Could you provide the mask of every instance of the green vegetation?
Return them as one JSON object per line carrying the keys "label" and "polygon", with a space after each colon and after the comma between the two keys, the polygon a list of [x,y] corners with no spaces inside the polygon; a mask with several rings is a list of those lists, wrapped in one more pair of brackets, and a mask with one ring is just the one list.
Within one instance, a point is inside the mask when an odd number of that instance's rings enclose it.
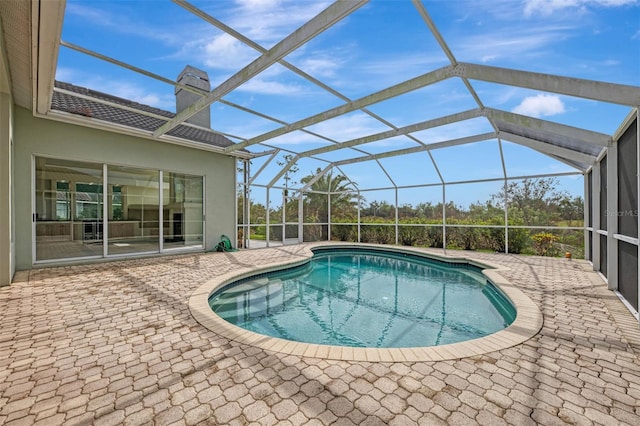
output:
{"label": "green vegetation", "polygon": [[558,236],[550,233],[540,233],[532,236],[533,244],[535,251],[537,255],[546,256],[555,256],[559,255],[559,249],[556,244],[560,238]]}
{"label": "green vegetation", "polygon": [[[570,251],[575,259],[584,257],[584,234],[582,230],[556,229],[552,227],[582,227],[584,206],[582,197],[573,197],[559,189],[559,181],[555,178],[539,178],[508,182],[506,190],[492,195],[488,201],[473,203],[465,208],[448,201],[444,206],[446,217],[446,238],[447,248],[454,249],[505,252],[505,231],[508,232],[508,252],[549,256],[558,256]],[[309,193],[303,194],[304,241],[319,241],[328,239],[329,198],[331,221],[331,239],[339,241],[358,241],[358,205],[360,205],[360,241],[383,244],[394,244],[396,240],[396,209],[390,202],[375,200],[368,202],[351,190],[351,183],[345,176],[328,173],[313,182]],[[442,220],[443,204],[426,201],[415,205],[407,204],[399,205],[397,210],[398,226],[398,243],[406,246],[442,247],[444,238]],[[251,239],[264,239],[266,234],[266,209],[263,204],[251,202]],[[270,239],[279,241],[282,237],[282,225],[272,225],[282,221],[282,205],[270,210]],[[297,222],[299,204],[296,196],[286,197],[285,214],[287,222]],[[297,237],[298,225],[286,225],[285,230],[287,239]],[[302,185],[312,182],[319,170],[299,180]],[[509,229],[505,230],[505,200],[508,206]],[[241,224],[241,205],[238,218]]]}

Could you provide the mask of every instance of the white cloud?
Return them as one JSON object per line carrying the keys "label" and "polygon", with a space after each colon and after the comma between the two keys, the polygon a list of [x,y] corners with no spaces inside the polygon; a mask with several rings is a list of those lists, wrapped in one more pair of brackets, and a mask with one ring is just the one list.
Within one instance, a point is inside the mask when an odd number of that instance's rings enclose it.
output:
{"label": "white cloud", "polygon": [[388,127],[378,121],[363,113],[351,113],[328,120],[309,127],[308,129],[320,134],[324,135],[339,141],[345,141],[357,138],[365,135],[377,133],[388,129]]}
{"label": "white cloud", "polygon": [[229,25],[258,43],[264,44],[268,48],[268,44],[278,41],[291,33],[303,24],[318,14],[331,3],[327,1],[309,1],[281,0],[236,0],[238,7],[233,9],[229,15]]}
{"label": "white cloud", "polygon": [[281,5],[282,1],[278,0],[236,0],[236,3],[240,5],[242,9],[253,10],[272,10],[277,7]]}
{"label": "white cloud", "polygon": [[57,67],[56,72],[55,79],[59,81],[68,82],[69,82],[73,79],[74,79],[77,74],[77,73],[74,69],[65,67]]}
{"label": "white cloud", "polygon": [[287,84],[275,81],[270,81],[258,78],[253,78],[238,88],[237,90],[258,94],[275,95],[298,95],[304,93],[305,91],[303,87],[293,84]]}
{"label": "white cloud", "polygon": [[175,44],[179,39],[178,32],[166,25],[162,28],[147,25],[134,17],[128,16],[126,11],[111,10],[107,8],[100,8],[84,4],[72,3],[66,4],[66,12],[70,15],[76,16],[92,26],[100,27],[104,27],[116,33],[131,35],[138,37],[160,41],[170,44]]}
{"label": "white cloud", "polygon": [[175,98],[173,93],[162,94],[144,89],[143,86],[128,81],[116,80],[112,78],[104,78],[76,69],[65,67],[61,67],[56,70],[56,80],[70,83],[78,86],[87,88],[119,97],[146,105],[171,111],[175,110]]}
{"label": "white cloud", "polygon": [[569,25],[546,25],[533,28],[525,26],[514,27],[510,26],[506,27],[501,30],[496,29],[491,32],[471,36],[465,39],[457,46],[456,55],[462,58],[468,58],[474,61],[479,60],[484,63],[494,61],[500,58],[505,58],[537,55],[545,52],[547,48],[568,37],[572,29]]}
{"label": "white cloud", "polygon": [[486,55],[481,58],[481,61],[484,63],[490,62],[494,60],[499,56],[495,54],[489,54],[491,55]]}
{"label": "white cloud", "polygon": [[336,71],[341,65],[339,61],[335,60],[335,58],[325,57],[311,57],[303,60],[300,68],[303,69],[310,74],[317,77],[332,77],[336,75]]}
{"label": "white cloud", "polygon": [[99,91],[107,93],[143,104],[167,110],[175,110],[175,97],[171,94],[163,95],[145,90],[140,86],[129,82],[108,80],[110,81],[101,80],[95,82],[89,86]]}
{"label": "white cloud", "polygon": [[525,16],[530,16],[536,14],[544,16],[550,16],[555,12],[564,9],[569,9],[569,8],[583,12],[592,7],[618,7],[637,3],[637,0],[525,0],[524,5],[524,10]]}
{"label": "white cloud", "polygon": [[540,94],[538,95],[526,97],[521,103],[511,111],[515,113],[535,117],[550,116],[565,113],[565,107],[559,96],[555,95]]}
{"label": "white cloud", "polygon": [[204,42],[204,48],[205,54],[204,64],[209,67],[216,69],[226,69],[237,70],[247,65],[259,55],[255,50],[250,48],[241,42],[229,35],[225,33],[216,36],[211,39]]}

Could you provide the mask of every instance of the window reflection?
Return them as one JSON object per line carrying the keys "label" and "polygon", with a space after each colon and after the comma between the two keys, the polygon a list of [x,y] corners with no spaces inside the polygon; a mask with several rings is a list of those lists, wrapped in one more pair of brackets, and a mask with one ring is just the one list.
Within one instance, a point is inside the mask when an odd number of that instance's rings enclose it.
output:
{"label": "window reflection", "polygon": [[50,260],[54,259],[99,256],[103,256],[102,227],[102,165],[98,164],[56,159],[36,158],[35,201],[36,260]]}
{"label": "window reflection", "polygon": [[159,252],[160,219],[159,208],[159,172],[155,170],[148,170],[115,166],[107,166],[107,172],[109,212],[108,245],[108,254],[113,255],[143,252]]}
{"label": "window reflection", "polygon": [[202,248],[204,239],[203,188],[203,177],[173,172],[163,172],[161,181],[161,171],[118,166],[107,166],[107,187],[103,188],[103,164],[37,157],[35,161],[35,210],[34,214],[35,230],[36,261],[104,256],[106,246],[108,255],[117,255],[158,252],[164,249]]}
{"label": "window reflection", "polygon": [[203,180],[201,176],[193,176],[184,174],[165,172],[163,179],[163,200],[164,236],[164,247],[168,249],[186,247],[202,246],[203,240]]}

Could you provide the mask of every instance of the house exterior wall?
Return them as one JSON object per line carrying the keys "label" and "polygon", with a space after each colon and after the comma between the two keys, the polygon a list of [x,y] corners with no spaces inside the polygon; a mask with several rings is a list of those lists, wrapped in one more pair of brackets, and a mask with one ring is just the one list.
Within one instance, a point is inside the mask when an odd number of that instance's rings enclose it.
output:
{"label": "house exterior wall", "polygon": [[15,254],[13,220],[14,216],[13,211],[12,171],[13,167],[13,102],[12,98],[8,64],[6,58],[4,32],[0,21],[0,286],[10,285],[15,271]]}
{"label": "house exterior wall", "polygon": [[15,123],[15,208],[16,212],[15,231],[20,237],[16,243],[16,269],[27,269],[32,267],[34,261],[32,253],[33,229],[32,225],[33,209],[32,203],[33,191],[33,155],[132,167],[176,172],[204,176],[205,225],[204,229],[205,249],[211,249],[219,242],[221,234],[235,235],[235,185],[236,159],[229,156],[161,142],[34,117],[28,110],[16,106]]}
{"label": "house exterior wall", "polygon": [[13,151],[12,146],[12,113],[13,109],[11,95],[4,93],[0,93],[0,286],[2,286],[10,284],[15,271],[15,249],[14,244],[13,221],[12,166]]}

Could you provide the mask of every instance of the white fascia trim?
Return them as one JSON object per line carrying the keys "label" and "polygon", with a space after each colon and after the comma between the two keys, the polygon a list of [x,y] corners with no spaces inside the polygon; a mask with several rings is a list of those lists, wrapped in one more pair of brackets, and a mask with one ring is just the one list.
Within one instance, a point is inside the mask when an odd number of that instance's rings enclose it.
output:
{"label": "white fascia trim", "polygon": [[33,1],[32,6],[32,44],[32,57],[34,70],[33,87],[33,111],[43,114],[47,112],[51,103],[52,94],[59,50],[59,43],[61,36],[66,0],[47,0],[45,1]]}

